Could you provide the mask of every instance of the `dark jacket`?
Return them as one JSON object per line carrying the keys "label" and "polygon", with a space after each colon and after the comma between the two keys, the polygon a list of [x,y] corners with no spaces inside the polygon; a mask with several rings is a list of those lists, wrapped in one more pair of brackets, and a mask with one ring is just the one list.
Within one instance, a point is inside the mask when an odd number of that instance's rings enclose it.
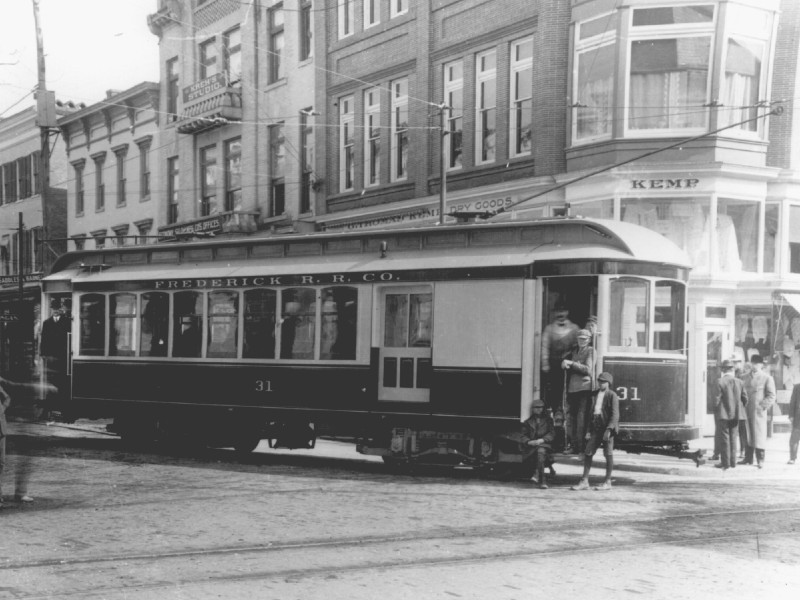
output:
{"label": "dark jacket", "polygon": [[796,384],[793,388],[788,415],[792,420],[792,427],[795,429],[800,429],[800,384]]}
{"label": "dark jacket", "polygon": [[595,358],[595,350],[590,344],[585,347],[575,346],[566,358],[574,363],[567,369],[568,377],[568,383],[567,392],[572,393],[592,390],[594,380]]}
{"label": "dark jacket", "polygon": [[5,413],[11,402],[10,397],[6,391],[0,385],[0,438],[7,436],[7,423]]}
{"label": "dark jacket", "polygon": [[735,377],[732,375],[724,375],[717,381],[717,394],[714,413],[716,418],[722,420],[743,420],[745,417],[744,407],[747,405],[748,397],[744,387],[743,381]]}
{"label": "dark jacket", "polygon": [[534,415],[522,423],[522,433],[520,437],[520,443],[522,451],[525,455],[535,452],[537,447],[527,445],[527,441],[541,439],[545,441],[539,446],[551,450],[555,434],[554,424],[552,418],[548,415],[543,414],[538,418]]}
{"label": "dark jacket", "polygon": [[[619,430],[619,402],[618,397],[612,389],[607,389],[604,394],[602,404],[602,420],[605,425],[604,429],[611,430],[616,435]],[[597,395],[595,392],[586,407],[585,415],[587,431],[593,431],[594,417],[594,406]]]}

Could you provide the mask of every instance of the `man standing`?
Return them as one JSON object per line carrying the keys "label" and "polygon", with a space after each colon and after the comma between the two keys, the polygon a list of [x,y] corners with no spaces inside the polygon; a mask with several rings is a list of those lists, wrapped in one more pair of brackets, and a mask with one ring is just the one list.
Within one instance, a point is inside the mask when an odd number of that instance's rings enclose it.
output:
{"label": "man standing", "polygon": [[599,388],[593,399],[591,408],[587,410],[587,432],[585,437],[587,442],[584,452],[584,463],[582,479],[571,490],[585,490],[590,488],[588,479],[593,457],[597,449],[602,445],[606,463],[606,472],[603,484],[593,489],[600,490],[610,490],[613,467],[613,453],[614,437],[618,434],[619,412],[619,403],[617,395],[611,388],[614,379],[611,374],[604,372],[598,377]]}
{"label": "man standing", "polygon": [[573,454],[579,454],[583,451],[586,422],[585,412],[592,394],[595,364],[595,350],[589,343],[592,334],[586,329],[582,329],[577,332],[577,344],[560,366],[567,372],[567,442],[571,446]]}
{"label": "man standing", "polygon": [[56,308],[51,316],[43,322],[41,331],[40,354],[42,360],[47,383],[55,387],[58,394],[64,394],[66,390],[66,378],[69,337],[71,326],[67,311],[61,308]]}
{"label": "man standing", "polygon": [[543,400],[535,399],[531,406],[531,416],[523,423],[520,441],[523,452],[523,464],[530,466],[537,476],[532,480],[538,482],[540,488],[548,489],[544,470],[551,458],[552,443],[554,439],[554,424],[552,418],[545,413],[545,406]]}
{"label": "man standing", "polygon": [[554,321],[545,327],[542,337],[542,370],[544,374],[547,407],[551,409],[554,415],[559,411],[563,411],[563,399],[565,375],[561,368],[561,363],[565,356],[572,348],[576,342],[578,327],[568,319],[569,313],[565,306],[558,305],[554,311]]}
{"label": "man standing", "polygon": [[794,465],[797,459],[798,447],[800,440],[800,384],[796,384],[793,388],[788,415],[792,426],[789,443],[790,447],[790,458],[787,464]]}
{"label": "man standing", "polygon": [[[21,387],[20,384],[15,384],[0,377],[0,507],[3,503],[2,488],[2,477],[5,465],[6,457],[6,440],[8,432],[6,412],[11,403],[11,399],[5,388],[10,387]],[[33,498],[27,494],[27,488],[30,471],[28,461],[28,457],[18,455],[16,469],[16,483],[15,500],[19,502],[26,503],[33,502]]]}
{"label": "man standing", "polygon": [[776,389],[773,377],[764,372],[763,358],[759,355],[753,355],[750,360],[753,370],[744,377],[744,385],[748,400],[746,408],[747,417],[748,443],[744,460],[738,464],[753,464],[754,454],[759,468],[763,468],[767,435],[768,410],[776,400]]}
{"label": "man standing", "polygon": [[747,403],[747,395],[742,381],[734,376],[734,363],[728,359],[722,362],[722,375],[716,384],[718,389],[715,404],[715,420],[717,425],[720,448],[720,463],[716,466],[725,470],[736,467],[738,439],[738,430],[739,420],[745,410]]}

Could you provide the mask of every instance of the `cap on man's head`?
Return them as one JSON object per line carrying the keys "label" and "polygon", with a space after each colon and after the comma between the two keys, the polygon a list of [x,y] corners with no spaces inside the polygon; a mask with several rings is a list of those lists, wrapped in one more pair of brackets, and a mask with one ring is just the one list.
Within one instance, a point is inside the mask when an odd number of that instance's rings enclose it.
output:
{"label": "cap on man's head", "polygon": [[544,401],[538,398],[533,400],[531,404],[531,408],[543,408],[546,406],[545,405]]}
{"label": "cap on man's head", "polygon": [[761,355],[755,354],[751,356],[750,361],[753,364],[763,364],[764,362],[763,358]]}
{"label": "cap on man's head", "polygon": [[586,329],[580,329],[577,334],[578,339],[579,338],[591,338],[591,333]]}
{"label": "cap on man's head", "polygon": [[606,372],[602,372],[598,377],[598,381],[604,381],[610,384],[611,386],[613,383],[613,377],[610,373]]}
{"label": "cap on man's head", "polygon": [[727,360],[727,359],[722,361],[721,368],[723,370],[730,370],[735,368],[735,363],[731,360]]}

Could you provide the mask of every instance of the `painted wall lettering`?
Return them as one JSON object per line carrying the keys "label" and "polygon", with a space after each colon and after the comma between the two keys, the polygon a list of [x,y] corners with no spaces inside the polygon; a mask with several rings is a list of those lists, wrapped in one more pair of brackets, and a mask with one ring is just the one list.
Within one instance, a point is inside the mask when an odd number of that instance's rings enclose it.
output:
{"label": "painted wall lettering", "polygon": [[698,186],[700,180],[695,178],[679,178],[675,179],[637,179],[631,180],[631,184],[632,189],[656,189],[660,190],[673,189],[692,189]]}

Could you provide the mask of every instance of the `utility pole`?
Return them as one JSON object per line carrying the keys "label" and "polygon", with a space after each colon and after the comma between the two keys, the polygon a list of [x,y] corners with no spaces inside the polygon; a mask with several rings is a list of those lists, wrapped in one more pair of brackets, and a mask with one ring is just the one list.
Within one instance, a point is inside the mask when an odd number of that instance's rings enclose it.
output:
{"label": "utility pole", "polygon": [[439,204],[439,210],[440,214],[439,225],[445,225],[446,205],[446,178],[448,162],[447,159],[447,147],[445,143],[446,137],[449,133],[446,129],[448,112],[451,108],[444,102],[439,106],[440,116],[440,181]]}
{"label": "utility pole", "polygon": [[[50,181],[50,150],[49,139],[51,130],[58,127],[55,112],[55,97],[53,93],[47,91],[46,84],[45,58],[39,8],[40,0],[32,0],[36,33],[37,49],[37,72],[38,76],[37,95],[37,124],[40,129],[40,151],[38,181],[42,210],[42,243],[49,238],[49,225],[50,215],[48,197]],[[43,246],[40,253],[42,264],[42,271],[46,272],[49,266],[49,253],[45,252]]]}

